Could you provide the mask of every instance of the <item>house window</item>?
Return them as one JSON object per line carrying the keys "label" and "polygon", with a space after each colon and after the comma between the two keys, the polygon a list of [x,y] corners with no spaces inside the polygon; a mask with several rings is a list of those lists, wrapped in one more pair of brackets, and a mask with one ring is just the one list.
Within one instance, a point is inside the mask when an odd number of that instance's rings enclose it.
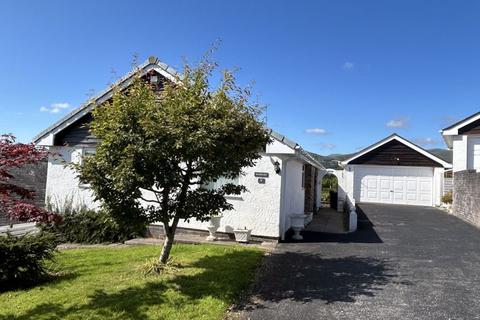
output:
{"label": "house window", "polygon": [[[83,148],[82,151],[80,160],[80,164],[82,164],[85,157],[94,156],[96,153],[96,149],[94,148]],[[79,183],[79,187],[82,188],[89,188],[91,187],[90,184],[80,181]]]}
{"label": "house window", "polygon": [[305,188],[305,163],[302,167],[301,185],[301,188]]}
{"label": "house window", "polygon": [[238,176],[232,179],[221,177],[215,181],[214,182],[210,182],[205,185],[204,184],[204,188],[211,190],[217,189],[221,187],[226,184],[229,184],[240,185],[239,176]]}
{"label": "house window", "polygon": [[473,169],[476,169],[478,172],[480,169],[480,143],[473,145]]}

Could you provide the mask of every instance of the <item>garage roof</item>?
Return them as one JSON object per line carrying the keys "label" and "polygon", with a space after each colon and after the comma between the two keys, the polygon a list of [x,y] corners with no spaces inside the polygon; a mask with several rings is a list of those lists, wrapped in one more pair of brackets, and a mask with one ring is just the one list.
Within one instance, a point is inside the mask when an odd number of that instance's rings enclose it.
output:
{"label": "garage roof", "polygon": [[445,168],[451,168],[452,166],[451,164],[443,160],[424,149],[409,141],[403,138],[396,134],[392,134],[386,138],[362,150],[350,158],[342,162],[342,166],[348,165],[355,160],[393,141],[396,141],[410,148],[428,158],[434,162]]}

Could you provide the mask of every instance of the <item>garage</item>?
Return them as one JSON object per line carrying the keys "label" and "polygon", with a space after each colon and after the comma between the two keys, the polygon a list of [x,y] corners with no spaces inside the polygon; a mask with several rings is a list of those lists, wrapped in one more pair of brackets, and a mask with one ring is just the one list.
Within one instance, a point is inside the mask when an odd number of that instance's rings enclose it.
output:
{"label": "garage", "polygon": [[405,204],[431,206],[433,203],[433,175],[434,171],[432,168],[412,167],[389,167],[387,166],[369,167],[364,166],[357,169],[355,173],[355,185],[358,186],[356,190],[358,194],[354,196],[359,202],[374,203],[397,204]]}
{"label": "garage", "polygon": [[342,163],[346,171],[351,177],[351,186],[350,190],[356,202],[363,203],[376,203],[409,205],[432,206],[440,204],[443,187],[443,174],[445,169],[451,168],[450,164],[407,140],[395,134],[386,138],[363,150]]}

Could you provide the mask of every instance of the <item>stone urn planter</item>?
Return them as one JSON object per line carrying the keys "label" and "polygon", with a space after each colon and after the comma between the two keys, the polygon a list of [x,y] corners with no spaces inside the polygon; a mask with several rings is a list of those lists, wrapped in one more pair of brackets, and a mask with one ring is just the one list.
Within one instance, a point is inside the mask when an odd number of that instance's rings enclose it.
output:
{"label": "stone urn planter", "polygon": [[245,229],[235,229],[233,230],[235,237],[236,241],[240,243],[247,243],[249,242],[251,237],[251,233],[252,229],[248,229],[244,228]]}
{"label": "stone urn planter", "polygon": [[300,230],[301,231],[304,229],[305,225],[305,221],[306,215],[304,214],[292,214],[290,215],[291,227],[294,232],[294,234],[292,238],[295,240],[303,240],[303,238],[300,234]]}
{"label": "stone urn planter", "polygon": [[220,226],[220,224],[221,218],[224,216],[212,216],[207,227],[209,234],[206,239],[209,241],[213,241],[217,240],[216,232]]}

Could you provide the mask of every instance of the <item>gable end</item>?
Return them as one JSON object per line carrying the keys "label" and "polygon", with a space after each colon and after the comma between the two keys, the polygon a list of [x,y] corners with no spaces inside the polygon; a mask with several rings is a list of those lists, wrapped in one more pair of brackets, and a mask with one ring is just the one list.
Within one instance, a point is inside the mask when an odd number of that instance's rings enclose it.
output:
{"label": "gable end", "polygon": [[381,165],[394,166],[409,166],[432,167],[442,167],[442,165],[406,145],[399,141],[394,139],[349,162],[351,164]]}
{"label": "gable end", "polygon": [[90,123],[93,119],[92,113],[89,113],[84,116],[60,132],[59,134],[55,135],[54,142],[54,146],[70,146],[91,147],[95,147],[100,140],[90,133],[89,127]]}
{"label": "gable end", "polygon": [[480,134],[480,119],[477,120],[462,127],[458,129],[458,133],[461,135],[478,134]]}

